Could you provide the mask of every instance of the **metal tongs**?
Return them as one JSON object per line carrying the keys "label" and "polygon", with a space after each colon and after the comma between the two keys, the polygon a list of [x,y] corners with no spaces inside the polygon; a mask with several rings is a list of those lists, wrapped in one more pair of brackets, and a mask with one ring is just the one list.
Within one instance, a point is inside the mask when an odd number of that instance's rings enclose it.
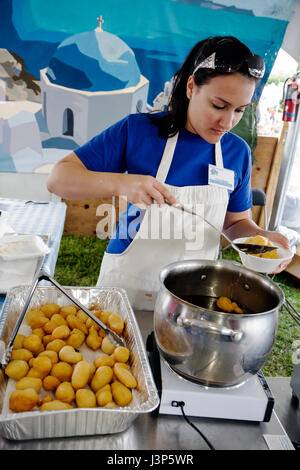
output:
{"label": "metal tongs", "polygon": [[41,270],[36,275],[33,282],[21,313],[17,321],[13,331],[10,337],[6,347],[5,346],[3,341],[0,341],[0,349],[1,353],[0,362],[0,368],[4,368],[8,364],[12,352],[13,346],[14,341],[22,322],[24,318],[33,295],[36,288],[40,281],[45,280],[50,282],[68,298],[72,302],[91,318],[96,323],[102,328],[113,343],[122,346],[126,346],[126,343],[124,339],[112,330],[67,291],[56,281],[50,276],[45,272]]}
{"label": "metal tongs", "polygon": [[208,221],[208,220],[198,213],[191,209],[186,207],[182,204],[178,203],[174,205],[171,204],[166,200],[165,203],[170,206],[193,215],[198,216],[209,225],[216,231],[226,239],[232,246],[238,250],[250,255],[266,253],[278,249],[274,246],[268,246],[246,243],[235,243],[227,237],[223,231],[221,231]]}

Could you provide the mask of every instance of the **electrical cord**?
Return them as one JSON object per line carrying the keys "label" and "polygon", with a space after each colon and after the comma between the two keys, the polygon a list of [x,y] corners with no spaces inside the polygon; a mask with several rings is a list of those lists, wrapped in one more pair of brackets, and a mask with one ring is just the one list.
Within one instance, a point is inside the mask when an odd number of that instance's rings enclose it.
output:
{"label": "electrical cord", "polygon": [[216,450],[203,433],[189,420],[185,414],[184,409],[185,403],[182,401],[177,401],[173,400],[171,403],[172,406],[176,407],[180,407],[182,414],[183,417],[188,424],[201,436],[208,446],[210,450]]}

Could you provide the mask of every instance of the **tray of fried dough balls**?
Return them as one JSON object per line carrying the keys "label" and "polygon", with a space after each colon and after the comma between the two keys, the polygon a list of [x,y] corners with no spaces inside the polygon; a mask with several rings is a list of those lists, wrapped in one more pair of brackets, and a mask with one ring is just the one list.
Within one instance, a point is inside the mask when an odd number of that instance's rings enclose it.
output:
{"label": "tray of fried dough balls", "polygon": [[[159,405],[159,400],[139,328],[125,290],[118,288],[66,287],[70,294],[113,330],[125,339],[126,347],[115,345],[95,322],[54,287],[39,286],[35,290],[25,316],[14,342],[12,353],[8,365],[0,373],[0,435],[8,439],[19,440],[118,433],[127,429],[139,414],[152,412]],[[19,286],[10,290],[3,306],[0,327],[1,339],[7,344],[28,295],[28,286]]]}

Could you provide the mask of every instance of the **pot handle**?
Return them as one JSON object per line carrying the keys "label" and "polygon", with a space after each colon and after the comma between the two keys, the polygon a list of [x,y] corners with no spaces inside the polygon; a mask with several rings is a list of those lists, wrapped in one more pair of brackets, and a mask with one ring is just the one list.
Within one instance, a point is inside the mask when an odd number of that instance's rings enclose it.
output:
{"label": "pot handle", "polygon": [[179,326],[192,327],[196,327],[207,332],[221,335],[231,337],[233,341],[237,342],[241,340],[243,333],[241,332],[230,329],[224,326],[218,326],[212,322],[201,320],[195,319],[183,318],[179,316],[177,319],[177,323]]}

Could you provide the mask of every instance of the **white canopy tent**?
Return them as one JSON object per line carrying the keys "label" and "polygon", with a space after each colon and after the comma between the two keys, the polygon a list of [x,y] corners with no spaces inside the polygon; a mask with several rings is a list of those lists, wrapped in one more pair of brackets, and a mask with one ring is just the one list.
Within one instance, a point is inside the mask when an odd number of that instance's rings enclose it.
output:
{"label": "white canopy tent", "polygon": [[[285,143],[284,150],[280,172],[275,195],[269,226],[270,230],[276,230],[280,224],[282,220],[288,186],[298,146],[299,146],[300,126],[300,114],[298,111],[297,121],[289,123],[289,127]],[[281,48],[285,51],[299,63],[300,63],[300,0],[293,6],[294,13],[287,27]]]}
{"label": "white canopy tent", "polygon": [[294,13],[287,27],[283,42],[281,47],[298,62],[300,62],[300,0],[293,6]]}

